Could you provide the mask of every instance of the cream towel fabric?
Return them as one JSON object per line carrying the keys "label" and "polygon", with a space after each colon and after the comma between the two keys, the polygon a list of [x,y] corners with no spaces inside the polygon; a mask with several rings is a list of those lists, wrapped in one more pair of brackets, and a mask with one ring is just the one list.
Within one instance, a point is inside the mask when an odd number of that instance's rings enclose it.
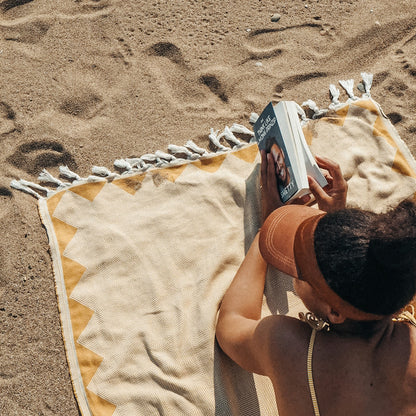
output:
{"label": "cream towel fabric", "polygon": [[[72,186],[40,201],[40,213],[49,235],[64,338],[74,390],[83,415],[262,415],[277,414],[273,390],[268,379],[247,373],[229,360],[220,350],[215,341],[215,321],[219,304],[260,225],[259,176],[259,156],[256,145],[251,144],[238,150],[183,164],[114,179]],[[416,193],[416,171],[414,159],[374,100],[362,99],[340,106],[323,118],[307,122],[304,131],[313,153],[329,157],[339,162],[349,183],[348,205],[381,212]],[[263,307],[264,314],[277,313],[296,315],[302,308],[292,289],[292,280],[273,270],[268,276]]]}

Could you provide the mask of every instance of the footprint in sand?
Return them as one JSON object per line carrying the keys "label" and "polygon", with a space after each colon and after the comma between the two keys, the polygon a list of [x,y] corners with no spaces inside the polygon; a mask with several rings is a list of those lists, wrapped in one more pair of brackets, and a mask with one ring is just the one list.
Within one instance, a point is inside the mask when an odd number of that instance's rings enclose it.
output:
{"label": "footprint in sand", "polygon": [[215,74],[206,74],[205,75],[201,75],[199,79],[200,82],[208,87],[212,93],[219,97],[224,103],[227,103],[229,99],[224,87]]}
{"label": "footprint in sand", "polygon": [[[111,10],[113,5],[113,0],[82,0],[60,1],[53,2],[53,9],[47,1],[41,2],[33,0],[0,0],[0,14],[3,18],[3,24],[7,21],[18,24],[41,19],[46,19],[53,23],[56,19],[71,20],[80,17],[92,17],[105,15]],[[30,5],[35,1],[35,8]]]}
{"label": "footprint in sand", "polygon": [[[304,57],[310,56],[312,61],[317,57],[321,58],[331,53],[335,40],[331,28],[319,23],[312,22],[294,26],[275,28],[264,28],[251,30],[247,35],[246,42],[242,45],[241,52],[242,58],[239,63],[239,76],[235,78],[232,90],[239,95],[240,101],[244,103],[245,108],[250,108],[255,111],[264,104],[264,97],[270,97],[275,101],[281,100],[285,89],[289,89],[304,82],[317,78],[327,77],[329,73],[325,71],[321,71],[316,67],[312,70],[308,59],[300,60],[293,56],[293,50],[298,51],[301,44]],[[279,80],[279,74],[294,74],[284,78]],[[294,70],[293,66],[294,61],[301,62]],[[262,82],[252,83],[253,77]],[[307,45],[303,39],[308,39]]]}
{"label": "footprint in sand", "polygon": [[[165,97],[175,108],[182,109],[189,111],[219,111],[224,110],[224,104],[228,104],[229,97],[226,91],[226,86],[221,81],[221,68],[212,68],[198,73],[191,68],[187,63],[182,51],[175,44],[168,42],[158,42],[147,48],[146,53],[154,58],[149,60],[150,72],[156,79],[161,92]],[[177,81],[181,78],[181,82]]]}
{"label": "footprint in sand", "polygon": [[34,0],[2,0],[4,1],[0,1],[0,9],[2,12],[6,12],[11,9],[18,6],[24,5],[24,4],[32,2]]}
{"label": "footprint in sand", "polygon": [[14,111],[11,107],[11,106],[4,102],[0,102],[0,137],[16,130],[16,126],[15,119],[16,116]]}
{"label": "footprint in sand", "polygon": [[83,10],[88,11],[95,11],[102,10],[112,5],[110,0],[74,0],[76,1],[74,2],[79,4]]}
{"label": "footprint in sand", "polygon": [[280,98],[280,94],[282,93],[284,89],[289,89],[301,83],[311,80],[311,79],[328,77],[330,75],[326,72],[308,72],[310,73],[305,73],[297,75],[290,76],[285,78],[278,83],[275,87],[275,94],[276,92],[275,98]]}
{"label": "footprint in sand", "polygon": [[401,80],[395,77],[391,78],[390,78],[388,82],[386,81],[384,88],[389,94],[392,94],[397,97],[403,97],[406,92],[407,89],[409,88],[407,84]]}
{"label": "footprint in sand", "polygon": [[14,153],[5,160],[16,167],[25,171],[30,174],[35,175],[39,174],[43,168],[64,165],[68,166],[72,170],[77,170],[77,164],[72,154],[65,149],[63,145],[56,141],[50,140],[42,140],[38,141],[33,141],[20,145]]}
{"label": "footprint in sand", "polygon": [[380,71],[382,72],[378,72],[374,73],[373,78],[373,84],[379,85],[383,83],[384,81],[390,77],[390,72],[388,71]]}
{"label": "footprint in sand", "polygon": [[[10,188],[3,185],[0,185],[0,219],[1,219],[7,215],[10,215],[10,201],[12,200],[13,194]],[[0,260],[1,258],[1,251],[0,253]],[[1,293],[1,289],[0,287],[0,291]]]}
{"label": "footprint in sand", "polygon": [[126,67],[128,68],[132,66],[131,59],[134,55],[132,50],[129,45],[125,40],[124,38],[120,37],[117,38],[118,44],[118,50],[110,53],[111,57],[117,60],[121,60]]}
{"label": "footprint in sand", "polygon": [[397,112],[391,112],[387,114],[387,116],[394,125],[397,124],[402,121],[403,118],[401,114]]}
{"label": "footprint in sand", "polygon": [[11,41],[31,44],[35,44],[39,42],[47,33],[51,25],[46,18],[40,18],[34,21],[20,21],[17,23],[0,23],[0,32],[3,36],[6,41]]}
{"label": "footprint in sand", "polygon": [[[245,45],[248,56],[242,60],[241,64],[251,60],[258,60],[278,58],[283,58],[292,52],[292,50],[299,50],[300,44],[305,54],[309,54],[315,56],[321,56],[329,52],[333,44],[332,30],[319,23],[305,23],[305,24],[273,29],[259,29],[250,31],[248,35],[248,40]],[[306,44],[304,39],[309,39]],[[281,66],[282,62],[280,59],[279,63]]]}
{"label": "footprint in sand", "polygon": [[103,99],[97,94],[91,91],[79,91],[65,97],[59,107],[59,109],[62,113],[79,118],[84,119],[91,119],[99,114],[104,107]]}
{"label": "footprint in sand", "polygon": [[396,60],[401,64],[403,69],[406,70],[411,77],[416,77],[416,62],[412,58],[416,53],[416,35],[404,42],[403,46],[395,51]]}
{"label": "footprint in sand", "polygon": [[12,197],[12,193],[10,189],[4,186],[1,186],[0,184],[0,197]]}
{"label": "footprint in sand", "polygon": [[160,42],[155,44],[148,48],[148,54],[160,57],[164,57],[168,59],[172,62],[182,67],[186,67],[185,61],[181,51],[177,46],[169,42]]}

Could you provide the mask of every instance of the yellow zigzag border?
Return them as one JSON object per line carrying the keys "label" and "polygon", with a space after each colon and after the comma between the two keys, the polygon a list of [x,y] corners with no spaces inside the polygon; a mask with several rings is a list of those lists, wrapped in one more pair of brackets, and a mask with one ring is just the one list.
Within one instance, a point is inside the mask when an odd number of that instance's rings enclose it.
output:
{"label": "yellow zigzag border", "polygon": [[[411,177],[416,179],[416,172],[410,165],[408,160],[400,148],[399,144],[391,134],[389,130],[388,126],[377,105],[372,99],[364,99],[346,104],[336,111],[331,113],[327,116],[324,117],[320,120],[342,127],[349,112],[350,106],[360,107],[369,111],[376,116],[376,119],[373,126],[373,136],[384,138],[388,144],[392,146],[396,151],[395,157],[391,169],[403,175]],[[303,130],[308,145],[311,145],[313,137],[313,131],[308,123]]]}
{"label": "yellow zigzag border", "polygon": [[[77,342],[78,338],[85,328],[94,313],[95,312],[80,303],[70,298],[71,293],[81,278],[86,268],[77,262],[63,255],[65,249],[77,232],[77,228],[66,223],[53,216],[55,210],[66,191],[62,191],[47,200],[47,207],[49,215],[54,231],[59,253],[59,259],[54,258],[54,264],[60,262],[65,291],[72,329],[73,340],[80,372],[86,396],[86,403],[83,403],[78,393],[78,389],[75,385],[74,378],[74,370],[73,365],[70,365],[70,370],[71,376],[74,386],[74,390],[82,415],[88,414],[110,416],[114,413],[116,406],[92,392],[87,387],[93,376],[104,358],[100,356]],[[104,186],[106,182],[99,182],[82,185],[71,188],[69,191],[76,193],[92,202]],[[68,360],[71,364],[71,358],[68,349],[67,343],[65,342]],[[63,328],[65,327],[62,317],[62,310],[60,306],[61,322]],[[65,335],[63,331],[64,339]]]}
{"label": "yellow zigzag border", "polygon": [[[58,296],[62,330],[75,394],[82,414],[87,415],[110,416],[114,413],[116,406],[103,398],[90,391],[87,386],[103,361],[102,357],[77,342],[81,334],[94,314],[93,310],[70,298],[71,293],[80,280],[86,269],[83,265],[65,256],[64,251],[77,232],[77,228],[60,220],[53,215],[62,198],[66,192],[72,192],[92,202],[108,182],[104,180],[75,186],[57,193],[46,200],[40,200],[39,209],[43,221],[48,231],[56,282],[56,289]],[[149,174],[159,181],[167,180],[174,182],[183,172],[189,164],[209,173],[214,173],[219,169],[228,155],[231,155],[253,164],[258,153],[257,145],[253,144],[238,150],[213,156],[176,166],[157,169],[141,174],[134,175],[112,181],[112,185],[115,185],[129,194],[133,195],[139,190],[144,179]],[[65,334],[72,335],[75,356],[72,356],[68,338],[65,340]],[[77,363],[83,383],[79,382],[74,367]],[[70,316],[68,320],[64,318],[65,313]]]}

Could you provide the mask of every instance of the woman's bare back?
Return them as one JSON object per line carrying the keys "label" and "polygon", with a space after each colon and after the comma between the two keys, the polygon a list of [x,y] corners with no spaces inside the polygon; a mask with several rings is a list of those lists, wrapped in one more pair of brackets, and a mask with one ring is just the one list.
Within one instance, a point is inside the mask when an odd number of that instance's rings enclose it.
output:
{"label": "woman's bare back", "polygon": [[[391,322],[383,331],[370,338],[366,338],[341,332],[317,333],[313,351],[312,368],[317,400],[321,416],[361,415],[404,416],[416,415],[416,328],[409,323]],[[289,416],[314,415],[307,375],[307,351],[312,330],[303,323],[295,324],[295,333],[282,340],[276,342],[276,356],[273,360],[274,374],[271,378],[275,389],[280,416]]]}

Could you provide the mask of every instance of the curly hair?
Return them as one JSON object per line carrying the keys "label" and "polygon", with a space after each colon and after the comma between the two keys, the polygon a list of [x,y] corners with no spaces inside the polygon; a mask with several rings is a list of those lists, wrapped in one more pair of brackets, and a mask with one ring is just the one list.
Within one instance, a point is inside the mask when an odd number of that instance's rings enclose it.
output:
{"label": "curly hair", "polygon": [[377,214],[356,209],[346,209],[325,215],[319,222],[315,232],[314,241],[316,255],[319,267],[329,286],[342,298],[363,311],[381,315],[388,315],[396,313],[410,302],[416,293],[416,205],[409,201],[404,201],[394,209],[384,214]]}

